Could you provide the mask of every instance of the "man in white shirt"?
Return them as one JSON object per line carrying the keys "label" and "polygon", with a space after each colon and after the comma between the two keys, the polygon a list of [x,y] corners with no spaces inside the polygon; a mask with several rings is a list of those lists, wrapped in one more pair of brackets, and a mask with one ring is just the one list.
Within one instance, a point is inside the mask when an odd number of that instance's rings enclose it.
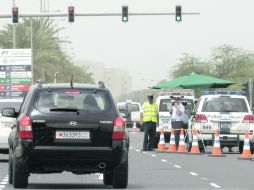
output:
{"label": "man in white shirt", "polygon": [[181,102],[179,97],[176,97],[173,103],[171,104],[173,105],[172,108],[171,122],[172,128],[174,129],[175,135],[175,139],[176,147],[177,149],[179,145],[180,133],[180,129],[183,128],[183,117],[185,110],[185,109]]}

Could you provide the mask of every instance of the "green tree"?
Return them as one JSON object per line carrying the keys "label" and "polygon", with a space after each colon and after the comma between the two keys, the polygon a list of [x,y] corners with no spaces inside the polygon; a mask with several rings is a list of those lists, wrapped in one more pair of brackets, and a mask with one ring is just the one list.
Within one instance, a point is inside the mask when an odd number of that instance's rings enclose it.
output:
{"label": "green tree", "polygon": [[[55,72],[59,73],[57,76],[58,82],[69,82],[73,74],[75,82],[90,83],[94,83],[92,76],[92,74],[87,72],[87,68],[75,65],[71,59],[62,51],[61,47],[65,44],[70,42],[61,40],[57,37],[58,32],[64,28],[58,28],[50,18],[37,18],[39,19],[24,19],[22,23],[17,24],[16,33],[16,48],[31,48],[31,20],[32,20],[33,32],[33,78],[35,82],[38,79],[42,79],[46,82],[53,82],[53,76]],[[10,24],[5,25],[3,30],[0,30],[0,48],[12,48],[12,25]]]}
{"label": "green tree", "polygon": [[211,67],[209,63],[202,61],[201,58],[185,53],[184,53],[180,59],[179,58],[179,63],[174,66],[169,78],[174,78],[172,79],[191,73],[210,74],[211,74],[212,67]]}

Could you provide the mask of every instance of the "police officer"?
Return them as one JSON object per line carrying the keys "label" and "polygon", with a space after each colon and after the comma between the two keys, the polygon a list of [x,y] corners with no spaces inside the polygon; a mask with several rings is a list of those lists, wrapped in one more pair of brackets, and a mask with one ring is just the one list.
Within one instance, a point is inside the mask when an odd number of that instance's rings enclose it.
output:
{"label": "police officer", "polygon": [[185,110],[185,109],[181,102],[179,97],[176,97],[174,100],[172,108],[171,123],[173,130],[174,128],[175,134],[175,138],[176,148],[178,148],[179,144],[180,134],[180,130],[183,126],[183,117]]}
{"label": "police officer", "polygon": [[156,125],[158,121],[158,108],[157,104],[153,101],[153,95],[149,94],[148,97],[148,101],[143,104],[142,109],[143,107],[141,114],[141,124],[143,123],[144,132],[143,149],[141,150],[146,151],[150,151],[152,150],[154,146],[154,142],[156,131]]}

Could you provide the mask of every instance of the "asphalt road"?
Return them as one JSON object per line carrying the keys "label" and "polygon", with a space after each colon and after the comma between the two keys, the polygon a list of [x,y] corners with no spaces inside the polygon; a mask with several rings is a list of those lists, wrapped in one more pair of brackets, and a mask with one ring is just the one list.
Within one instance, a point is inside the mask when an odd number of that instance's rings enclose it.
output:
{"label": "asphalt road", "polygon": [[[226,157],[217,158],[209,157],[206,155],[191,155],[166,153],[146,152],[141,152],[143,137],[143,133],[130,133],[131,142],[129,158],[129,184],[128,189],[182,189],[227,189],[253,189],[254,177],[253,173],[254,169],[254,161],[244,160],[238,160],[241,154],[226,154]],[[61,174],[42,174],[44,175],[32,174],[29,178],[29,184],[28,189],[112,189],[112,187],[103,185],[102,175],[98,174],[88,175],[74,175],[68,172]],[[0,190],[14,189],[9,185],[7,184],[8,174],[7,170],[8,166],[8,162],[6,162],[8,155],[0,155]]]}

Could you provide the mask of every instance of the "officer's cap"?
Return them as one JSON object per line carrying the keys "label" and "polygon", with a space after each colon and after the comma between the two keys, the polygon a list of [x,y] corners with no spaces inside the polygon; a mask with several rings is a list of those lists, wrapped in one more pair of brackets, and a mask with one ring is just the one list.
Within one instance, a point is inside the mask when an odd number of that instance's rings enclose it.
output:
{"label": "officer's cap", "polygon": [[149,94],[147,95],[148,99],[153,99],[153,95],[151,94]]}

